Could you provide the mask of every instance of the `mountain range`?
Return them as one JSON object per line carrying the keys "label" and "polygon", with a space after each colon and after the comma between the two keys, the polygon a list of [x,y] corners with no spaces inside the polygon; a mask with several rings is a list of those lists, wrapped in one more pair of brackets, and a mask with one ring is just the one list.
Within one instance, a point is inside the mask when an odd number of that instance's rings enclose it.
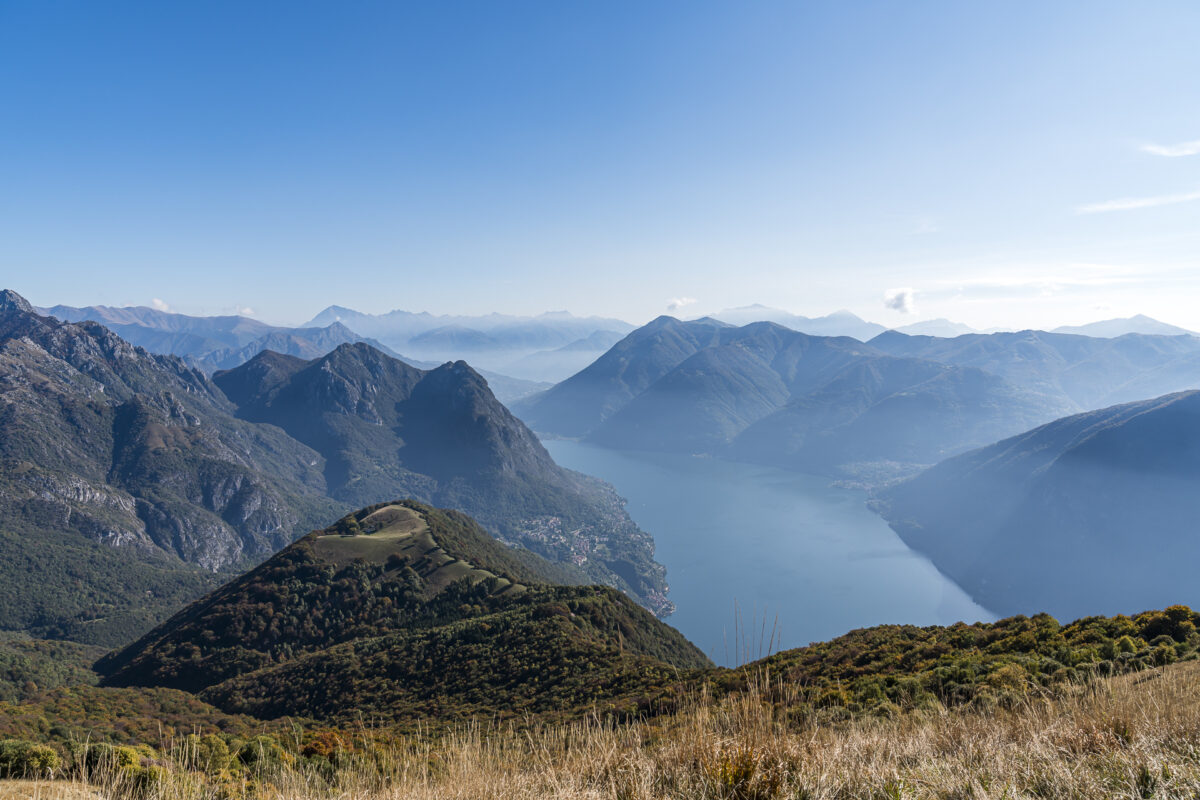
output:
{"label": "mountain range", "polygon": [[766,321],[738,328],[710,318],[688,322],[663,316],[625,338],[589,367],[546,392],[516,404],[517,412],[539,432],[586,439],[610,447],[724,455],[746,460],[856,475],[868,464],[891,462],[910,464],[932,463],[952,452],[983,444],[1055,416],[1059,408],[999,377],[971,367],[952,366],[925,359],[894,357],[852,338],[809,336]]}
{"label": "mountain range", "polygon": [[712,318],[737,326],[742,326],[758,322],[772,322],[787,328],[811,335],[855,338],[864,342],[889,329],[885,326],[864,320],[847,310],[840,310],[821,317],[807,317],[759,304],[727,309],[712,315]]}
{"label": "mountain range", "polygon": [[[7,628],[102,643],[118,641],[160,619],[163,612],[209,588],[221,573],[243,569],[371,495],[371,501],[408,492],[420,498],[445,497],[503,527],[503,534],[565,561],[577,577],[620,585],[660,612],[669,610],[662,567],[653,561],[653,541],[630,521],[618,496],[605,484],[558,468],[530,432],[495,399],[483,378],[459,362],[426,373],[364,344],[343,345],[313,362],[265,351],[238,371],[219,373],[222,386],[178,357],[147,353],[95,322],[67,323],[39,315],[23,298],[8,290],[0,294],[0,513],[4,546],[0,616]],[[314,429],[292,436],[284,429],[300,419]]]}
{"label": "mountain range", "polygon": [[[210,585],[185,567],[221,572],[264,557],[336,512],[336,504],[324,494],[319,455],[278,430],[238,421],[231,404],[206,376],[177,357],[148,354],[95,322],[69,324],[38,315],[19,295],[6,291],[0,295],[0,515],[6,539],[2,617],[6,626],[103,642],[122,636],[149,622],[182,593]],[[34,581],[22,569],[31,564],[46,564],[49,573]],[[145,588],[142,601],[129,597],[126,583]]]}
{"label": "mountain range", "polygon": [[618,448],[706,454],[872,480],[893,477],[1070,414],[1111,404],[1200,386],[1200,337],[1129,335],[1111,339],[1028,331],[939,338],[887,331],[864,343],[849,337],[812,337],[767,321],[738,327],[708,318],[688,322],[664,316],[628,335],[585,369],[547,391],[518,402],[513,408],[536,430]]}
{"label": "mountain range", "polygon": [[614,335],[618,338],[635,327],[621,320],[599,317],[577,317],[566,312],[549,312],[534,316],[518,316],[493,313],[479,316],[436,315],[396,310],[382,314],[368,314],[338,306],[331,306],[306,323],[307,328],[341,323],[417,358],[436,361],[461,360],[521,379],[535,381],[558,381],[572,374],[610,346]]}
{"label": "mountain range", "polygon": [[[825,316],[811,318],[759,304],[722,310],[711,316],[722,321],[739,326],[761,321],[770,321],[810,335],[837,336],[849,336],[865,342],[889,329],[882,325],[864,320],[845,309]],[[1128,334],[1159,335],[1165,336],[1196,335],[1190,331],[1140,314],[1132,317],[1104,320],[1077,326],[1060,326],[1047,332],[1083,335],[1100,338],[1114,338]],[[889,330],[909,335],[949,338],[970,334],[1005,332],[999,329],[977,330],[967,325],[938,317],[893,327]]]}
{"label": "mountain range", "polygon": [[1196,536],[1200,502],[1200,392],[1191,391],[1071,416],[944,462],[907,481],[879,490],[873,504],[907,543],[923,553],[985,606],[1004,615],[1044,610],[1067,617],[1150,608],[1165,603],[1200,602],[1193,567],[1200,558],[1200,537]]}
{"label": "mountain range", "polygon": [[[90,306],[82,308],[59,305],[38,310],[41,314],[69,322],[93,321],[101,323],[126,340],[153,353],[184,357],[207,373],[238,366],[266,350],[307,359],[323,356],[342,344],[364,343],[417,367],[428,369],[442,363],[411,358],[401,355],[375,339],[365,338],[338,321],[296,328],[272,326],[244,316],[195,317],[147,307]],[[546,388],[548,384],[484,370],[483,374],[498,397],[507,403]]]}
{"label": "mountain range", "polygon": [[1107,338],[1114,338],[1133,333],[1149,335],[1175,336],[1182,335],[1197,335],[1186,329],[1159,321],[1141,314],[1131,317],[1105,320],[1076,326],[1063,326],[1053,329],[1053,333],[1065,333]]}
{"label": "mountain range", "polygon": [[898,357],[926,359],[949,365],[982,369],[1043,398],[1048,406],[1062,410],[1058,416],[1200,387],[1200,338],[1189,336],[1168,336],[1133,334],[1107,338],[1029,330],[1014,332],[966,335],[948,339],[925,336],[907,336],[891,330],[869,341],[871,347]]}

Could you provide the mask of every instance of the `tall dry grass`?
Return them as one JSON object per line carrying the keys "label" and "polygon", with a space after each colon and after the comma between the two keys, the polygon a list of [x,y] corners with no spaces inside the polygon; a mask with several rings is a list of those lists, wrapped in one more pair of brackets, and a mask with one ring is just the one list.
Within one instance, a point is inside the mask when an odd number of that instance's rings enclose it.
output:
{"label": "tall dry grass", "polygon": [[[1029,696],[1012,707],[985,711],[932,708],[887,719],[860,719],[834,724],[798,724],[756,690],[719,703],[700,698],[674,718],[614,726],[594,719],[570,725],[518,728],[473,724],[439,740],[407,739],[371,756],[349,757],[334,771],[276,766],[262,770],[248,786],[222,784],[179,770],[168,773],[160,784],[139,787],[144,796],[164,800],[241,796],[271,798],[370,800],[538,800],[547,798],[625,800],[772,800],[776,798],[894,800],[923,797],[940,800],[1043,798],[1200,798],[1200,665],[1184,664],[1081,686],[1064,697]],[[131,787],[108,785],[96,776],[101,797],[127,793]],[[61,797],[79,797],[80,786],[63,786]]]}

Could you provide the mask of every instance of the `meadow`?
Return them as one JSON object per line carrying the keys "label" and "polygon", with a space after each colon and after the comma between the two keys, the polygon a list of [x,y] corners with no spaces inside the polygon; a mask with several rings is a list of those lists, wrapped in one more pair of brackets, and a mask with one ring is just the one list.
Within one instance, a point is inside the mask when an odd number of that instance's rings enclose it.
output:
{"label": "meadow", "polygon": [[304,758],[268,739],[249,739],[238,753],[214,737],[182,736],[153,749],[109,747],[51,781],[0,781],[0,799],[130,798],[146,800],[216,800],[227,798],[318,800],[777,800],[1016,800],[1024,798],[1200,798],[1200,663],[1192,661],[1047,689],[1030,684],[996,705],[973,704],[952,709],[935,702],[898,713],[838,719],[816,713],[799,718],[776,699],[783,690],[763,671],[748,691],[714,699],[701,692],[668,717],[622,724],[595,716],[564,724],[468,722],[450,732],[389,738],[375,731],[307,733],[295,742]]}

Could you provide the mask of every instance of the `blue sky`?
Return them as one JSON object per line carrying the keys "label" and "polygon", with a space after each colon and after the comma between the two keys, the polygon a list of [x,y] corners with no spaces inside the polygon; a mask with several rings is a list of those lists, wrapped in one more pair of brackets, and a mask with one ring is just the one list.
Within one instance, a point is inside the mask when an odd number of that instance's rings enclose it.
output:
{"label": "blue sky", "polygon": [[[890,325],[941,315],[979,326],[1053,325],[1142,312],[1200,330],[1200,4],[1193,2],[861,2],[151,3],[0,0],[0,281],[39,303],[164,304],[192,314],[248,309],[270,321],[301,322],[332,302],[373,312],[399,308],[447,313],[571,311],[645,321],[677,302],[681,316],[757,302],[812,315],[844,307]],[[911,289],[907,310],[888,309],[883,298]]]}

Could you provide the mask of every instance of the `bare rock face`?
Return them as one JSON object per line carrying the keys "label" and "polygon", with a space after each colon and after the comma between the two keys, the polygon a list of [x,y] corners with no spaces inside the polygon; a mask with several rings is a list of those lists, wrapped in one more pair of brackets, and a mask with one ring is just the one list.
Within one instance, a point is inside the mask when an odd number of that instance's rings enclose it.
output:
{"label": "bare rock face", "polygon": [[19,294],[0,292],[0,465],[0,510],[6,525],[52,526],[113,547],[130,549],[139,556],[178,560],[215,571],[246,565],[266,557],[333,513],[319,469],[320,455],[278,432],[257,430],[234,417],[227,399],[204,375],[177,358],[147,354],[96,323],[65,324],[38,315]]}

